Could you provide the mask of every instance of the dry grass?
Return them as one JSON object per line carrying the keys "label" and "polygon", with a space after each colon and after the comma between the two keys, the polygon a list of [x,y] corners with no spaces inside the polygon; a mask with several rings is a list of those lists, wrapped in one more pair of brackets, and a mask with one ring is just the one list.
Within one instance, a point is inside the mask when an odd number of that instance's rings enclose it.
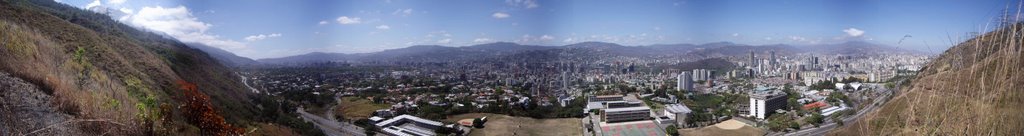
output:
{"label": "dry grass", "polygon": [[375,104],[367,99],[355,97],[344,97],[338,101],[339,107],[333,112],[338,113],[344,117],[350,119],[362,119],[367,118],[374,112],[379,109],[383,109],[390,108],[390,105],[384,104]]}
{"label": "dry grass", "polygon": [[903,88],[903,93],[896,96],[879,110],[833,133],[833,135],[1017,135],[1024,133],[1024,106],[1024,97],[1020,88],[1024,87],[1024,57],[1021,50],[1024,46],[1023,32],[1024,24],[1015,24],[966,41],[950,49],[934,60],[913,81],[909,88]]}
{"label": "dry grass", "polygon": [[[142,122],[137,120],[134,115],[139,112],[134,106],[138,101],[127,96],[123,85],[108,76],[107,72],[90,66],[86,61],[75,61],[62,49],[64,45],[52,41],[35,30],[16,24],[0,20],[0,30],[4,30],[0,37],[9,41],[4,44],[4,49],[0,51],[0,70],[6,71],[40,86],[46,93],[54,96],[53,102],[55,107],[62,112],[85,119],[102,119],[112,123],[96,122],[68,123],[72,125],[87,126],[82,129],[94,133],[112,133],[116,134],[135,133],[140,133]],[[127,124],[122,127],[114,124]],[[113,132],[109,130],[120,130]]]}
{"label": "dry grass", "polygon": [[444,121],[449,122],[455,122],[462,119],[488,117],[484,128],[478,129],[474,128],[470,133],[470,136],[508,136],[517,135],[540,136],[573,136],[582,135],[583,128],[579,118],[538,119],[523,117],[514,117],[505,115],[486,113],[469,113],[449,117]]}
{"label": "dry grass", "polygon": [[764,135],[765,131],[761,129],[748,126],[744,126],[738,129],[730,130],[724,129],[714,126],[707,126],[707,127],[688,129],[679,129],[680,135],[687,136],[757,136]]}

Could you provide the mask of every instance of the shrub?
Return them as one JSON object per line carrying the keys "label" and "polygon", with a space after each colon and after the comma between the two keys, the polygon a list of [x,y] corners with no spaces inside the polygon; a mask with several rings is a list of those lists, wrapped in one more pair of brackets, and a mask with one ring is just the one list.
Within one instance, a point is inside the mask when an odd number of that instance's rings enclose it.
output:
{"label": "shrub", "polygon": [[182,112],[186,118],[188,122],[199,127],[204,135],[216,135],[220,136],[229,135],[239,135],[243,133],[243,129],[231,126],[230,124],[226,123],[224,118],[215,111],[208,96],[198,91],[196,85],[188,82],[179,80],[180,90],[183,90],[184,95],[183,106],[180,107]]}

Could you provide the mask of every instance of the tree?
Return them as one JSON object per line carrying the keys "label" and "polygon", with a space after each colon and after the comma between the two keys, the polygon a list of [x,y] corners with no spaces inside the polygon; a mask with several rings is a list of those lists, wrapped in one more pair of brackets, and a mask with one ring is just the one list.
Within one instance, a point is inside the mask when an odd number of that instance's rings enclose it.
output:
{"label": "tree", "polygon": [[678,130],[677,129],[674,125],[671,125],[665,128],[666,129],[666,133],[671,136],[678,136],[679,134]]}
{"label": "tree", "polygon": [[486,123],[480,118],[475,118],[473,121],[473,126],[476,128],[482,128],[484,127],[484,123]]}
{"label": "tree", "polygon": [[368,136],[372,136],[376,134],[376,132],[374,130],[370,129],[364,129],[364,134]]}
{"label": "tree", "polygon": [[843,126],[844,124],[843,119],[838,116],[832,116],[832,120],[834,120],[839,126]]}
{"label": "tree", "polygon": [[824,122],[824,117],[818,112],[813,112],[810,117],[806,118],[805,119],[804,121],[808,123],[812,124],[816,127],[817,127],[822,123]]}
{"label": "tree", "polygon": [[183,91],[183,105],[179,107],[189,123],[198,126],[204,135],[216,135],[220,136],[229,135],[240,135],[244,132],[242,128],[234,127],[227,123],[224,118],[215,111],[210,101],[209,97],[201,92],[199,92],[196,85],[179,79],[178,84],[180,85],[179,89]]}
{"label": "tree", "polygon": [[798,130],[800,129],[800,125],[796,122],[789,122],[789,128],[795,129]]}

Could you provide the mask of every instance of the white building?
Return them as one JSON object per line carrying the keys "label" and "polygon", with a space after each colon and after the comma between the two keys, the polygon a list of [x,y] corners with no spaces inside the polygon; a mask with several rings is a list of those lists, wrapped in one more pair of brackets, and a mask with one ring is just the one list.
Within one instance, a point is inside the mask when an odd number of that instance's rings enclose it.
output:
{"label": "white building", "polygon": [[650,108],[645,106],[640,106],[636,107],[612,108],[605,109],[604,113],[605,122],[622,122],[626,121],[645,120],[650,118],[651,116]]}
{"label": "white building", "polygon": [[686,125],[687,116],[693,111],[684,105],[680,104],[668,104],[670,105],[665,105],[665,110],[663,114],[676,122],[674,122],[678,127],[682,127]]}
{"label": "white building", "polygon": [[684,91],[682,90],[690,91],[694,91],[693,86],[693,81],[692,74],[689,72],[682,72],[676,77],[678,78],[677,85],[677,91]]}
{"label": "white building", "polygon": [[750,93],[750,103],[749,107],[750,111],[748,116],[754,117],[760,119],[764,119],[774,113],[774,110],[781,109],[787,105],[786,93],[778,90],[773,89],[761,88],[759,87]]}
{"label": "white building", "polygon": [[375,124],[379,128],[386,134],[392,136],[432,136],[436,135],[434,130],[444,127],[443,123],[431,120],[424,119],[417,117],[409,115],[402,115],[386,120],[381,121]]}

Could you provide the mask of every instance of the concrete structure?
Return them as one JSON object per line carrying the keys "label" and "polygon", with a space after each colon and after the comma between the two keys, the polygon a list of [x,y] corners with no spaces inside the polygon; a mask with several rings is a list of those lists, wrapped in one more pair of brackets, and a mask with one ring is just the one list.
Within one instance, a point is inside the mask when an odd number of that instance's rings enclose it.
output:
{"label": "concrete structure", "polygon": [[835,113],[835,112],[842,111],[847,109],[849,108],[844,105],[839,105],[841,106],[837,106],[824,109],[821,112],[823,116],[829,116]]}
{"label": "concrete structure", "polygon": [[645,106],[640,106],[638,107],[612,108],[605,109],[603,116],[605,122],[622,122],[627,121],[646,120],[651,117],[650,108]]}
{"label": "concrete structure", "polygon": [[622,95],[603,95],[601,96],[590,96],[588,99],[588,103],[583,112],[584,113],[589,113],[591,110],[598,109],[598,110],[607,108],[604,106],[609,102],[617,102],[624,101],[624,99]]}
{"label": "concrete structure", "polygon": [[424,119],[417,117],[409,115],[402,115],[374,124],[379,128],[386,134],[390,136],[431,136],[435,135],[434,130],[444,127],[443,123],[435,121]]}
{"label": "concrete structure", "polygon": [[663,114],[669,118],[675,121],[674,124],[678,127],[684,127],[686,124],[686,122],[688,115],[693,111],[684,105],[680,104],[668,104],[670,105],[665,105],[665,109]]}
{"label": "concrete structure", "polygon": [[677,77],[678,81],[677,82],[677,91],[684,91],[682,90],[690,91],[694,91],[693,86],[693,81],[692,74],[689,72],[681,72]]}
{"label": "concrete structure", "polygon": [[750,93],[750,102],[749,109],[750,107],[749,116],[754,117],[760,119],[764,119],[774,113],[775,110],[780,109],[786,106],[787,102],[786,97],[786,93],[779,90],[774,89],[770,89],[759,87]]}
{"label": "concrete structure", "polygon": [[696,69],[692,70],[693,81],[704,81],[713,80],[714,76],[713,78],[714,71],[713,70],[701,69]]}
{"label": "concrete structure", "polygon": [[605,103],[605,107],[606,109],[619,108],[638,107],[644,106],[642,102],[638,101],[611,101]]}
{"label": "concrete structure", "polygon": [[750,59],[750,63],[751,64],[747,65],[753,67],[756,66],[757,62],[756,64],[757,61],[755,57],[754,51],[750,51],[749,57]]}

